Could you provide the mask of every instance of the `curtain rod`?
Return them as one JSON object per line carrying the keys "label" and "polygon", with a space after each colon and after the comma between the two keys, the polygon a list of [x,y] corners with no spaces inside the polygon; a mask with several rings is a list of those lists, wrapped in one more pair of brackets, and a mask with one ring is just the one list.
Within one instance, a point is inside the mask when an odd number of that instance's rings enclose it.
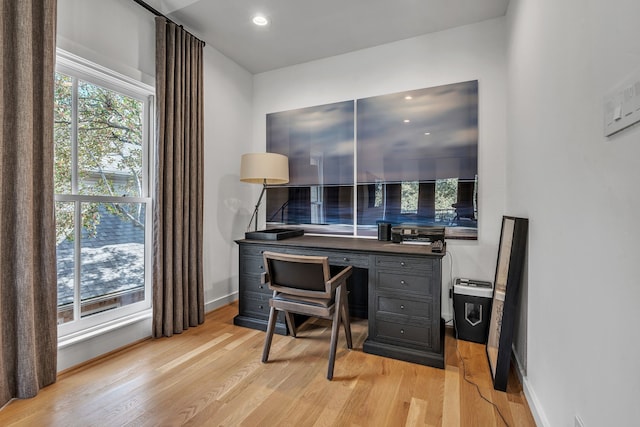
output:
{"label": "curtain rod", "polygon": [[[136,3],[147,10],[148,11],[157,16],[165,18],[166,20],[179,26],[179,27],[184,29],[184,27],[171,19],[145,2],[141,0],[132,0]],[[185,30],[188,33],[195,38],[203,43],[203,47],[206,46],[206,42],[203,41],[196,37],[192,34]]]}

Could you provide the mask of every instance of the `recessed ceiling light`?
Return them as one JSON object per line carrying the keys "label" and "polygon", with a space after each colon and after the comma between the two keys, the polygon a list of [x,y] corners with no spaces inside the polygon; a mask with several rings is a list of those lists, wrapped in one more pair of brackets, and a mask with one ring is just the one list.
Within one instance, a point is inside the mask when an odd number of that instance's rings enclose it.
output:
{"label": "recessed ceiling light", "polygon": [[404,123],[408,123],[411,121],[408,119],[404,119]]}
{"label": "recessed ceiling light", "polygon": [[412,96],[408,95],[403,99],[407,100],[411,100],[412,98]]}
{"label": "recessed ceiling light", "polygon": [[429,134],[430,136],[430,132],[425,132],[424,135],[428,136]]}
{"label": "recessed ceiling light", "polygon": [[264,26],[268,25],[269,21],[268,20],[265,16],[261,15],[257,15],[253,17],[252,22],[256,25],[260,26]]}

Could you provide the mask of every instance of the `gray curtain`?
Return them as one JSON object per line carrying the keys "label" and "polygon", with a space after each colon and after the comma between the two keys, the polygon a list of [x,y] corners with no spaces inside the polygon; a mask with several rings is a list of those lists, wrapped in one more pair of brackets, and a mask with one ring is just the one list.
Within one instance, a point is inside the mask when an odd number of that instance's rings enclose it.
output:
{"label": "gray curtain", "polygon": [[56,0],[3,0],[0,4],[0,59],[2,74],[0,88],[0,117],[2,132],[0,143],[0,401],[0,407],[13,398],[26,398],[35,396],[40,388],[55,382],[57,358],[57,289],[55,227],[53,189],[53,128]]}
{"label": "gray curtain", "polygon": [[204,304],[202,268],[203,180],[203,43],[179,27],[159,16],[156,20],[156,80],[157,114],[156,179],[154,204],[153,337],[169,336],[204,322]]}

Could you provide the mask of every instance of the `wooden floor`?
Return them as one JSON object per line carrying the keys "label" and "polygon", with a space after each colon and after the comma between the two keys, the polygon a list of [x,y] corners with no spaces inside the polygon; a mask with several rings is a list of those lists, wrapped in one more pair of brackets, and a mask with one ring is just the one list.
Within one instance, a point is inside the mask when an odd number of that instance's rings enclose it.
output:
{"label": "wooden floor", "polygon": [[[324,320],[309,321],[301,329],[297,339],[275,335],[268,365],[260,362],[264,333],[231,324],[238,305],[232,304],[207,315],[205,324],[174,337],[145,341],[61,374],[56,383],[44,389],[33,399],[13,401],[0,412],[0,426],[281,426],[504,426],[519,426],[535,426],[518,380],[512,372],[507,393],[493,391],[484,345],[458,341],[458,347],[463,359],[467,378],[480,388],[465,381],[454,338],[449,328],[446,339],[446,369],[438,369],[362,353],[362,345],[367,333],[366,320],[355,320],[353,326],[354,350],[348,351],[341,333],[333,382],[325,380],[330,328]],[[497,409],[480,396],[479,392],[496,405]]]}

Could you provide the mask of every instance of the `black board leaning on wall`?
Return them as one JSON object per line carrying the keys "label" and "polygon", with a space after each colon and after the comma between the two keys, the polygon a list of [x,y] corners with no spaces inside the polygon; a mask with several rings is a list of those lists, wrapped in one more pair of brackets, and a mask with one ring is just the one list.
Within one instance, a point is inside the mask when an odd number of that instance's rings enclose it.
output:
{"label": "black board leaning on wall", "polygon": [[514,324],[518,309],[518,296],[520,289],[525,258],[528,227],[528,219],[507,216],[503,216],[494,284],[492,307],[486,351],[494,383],[494,390],[506,391],[511,355],[511,349],[513,340]]}

